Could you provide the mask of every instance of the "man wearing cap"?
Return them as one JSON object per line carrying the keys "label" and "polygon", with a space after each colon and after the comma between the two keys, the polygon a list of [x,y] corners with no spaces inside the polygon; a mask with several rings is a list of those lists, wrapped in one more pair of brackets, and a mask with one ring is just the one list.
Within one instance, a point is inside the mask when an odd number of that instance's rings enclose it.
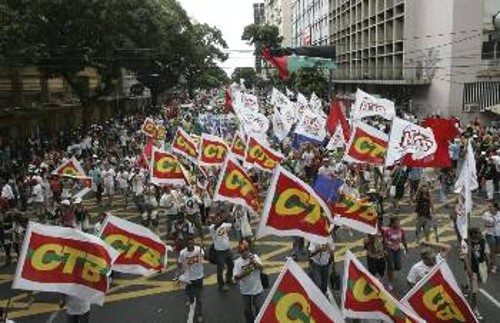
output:
{"label": "man wearing cap", "polygon": [[246,323],[253,323],[262,305],[263,299],[263,288],[260,275],[263,269],[263,262],[257,255],[250,252],[249,244],[246,240],[242,240],[237,248],[241,256],[234,262],[233,279],[238,282],[243,299],[244,307],[244,312]]}

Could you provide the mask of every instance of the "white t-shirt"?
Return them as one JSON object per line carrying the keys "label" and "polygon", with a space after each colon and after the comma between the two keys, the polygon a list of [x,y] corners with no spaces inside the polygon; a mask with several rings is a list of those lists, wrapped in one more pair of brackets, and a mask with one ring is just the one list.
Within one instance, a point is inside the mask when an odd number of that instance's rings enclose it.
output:
{"label": "white t-shirt", "polygon": [[500,212],[498,212],[494,215],[492,215],[489,211],[484,213],[483,218],[485,220],[486,234],[496,236],[500,236]]}
{"label": "white t-shirt", "polygon": [[124,189],[128,188],[128,184],[129,174],[127,171],[123,171],[122,173],[121,171],[117,173],[117,179],[119,187],[119,188]]}
{"label": "white t-shirt", "polygon": [[160,196],[159,206],[164,209],[165,214],[170,215],[174,215],[178,213],[178,207],[177,202],[173,195],[168,193],[163,193],[161,197]]}
{"label": "white t-shirt", "polygon": [[186,214],[191,215],[195,214],[199,212],[199,206],[194,196],[188,197],[186,196],[184,199],[185,210]]}
{"label": "white t-shirt", "polygon": [[68,315],[81,315],[86,313],[90,311],[91,304],[90,301],[79,298],[73,296],[67,295],[66,298],[66,311]]}
{"label": "white t-shirt", "polygon": [[204,278],[203,264],[203,260],[204,252],[199,246],[194,246],[194,251],[188,251],[187,247],[182,250],[179,255],[178,262],[182,264],[185,270],[184,275],[184,280],[192,281]]}
{"label": "white t-shirt", "polygon": [[12,188],[9,184],[5,184],[2,189],[1,197],[6,198],[4,199],[10,200],[15,199],[15,197]]}
{"label": "white t-shirt", "polygon": [[114,181],[116,174],[114,170],[115,169],[110,168],[110,169],[102,171],[103,183],[103,185],[110,187],[114,186]]}
{"label": "white t-shirt", "polygon": [[[429,267],[422,260],[413,265],[409,272],[407,277],[407,281],[412,284],[415,284],[423,278],[426,274],[430,272],[434,266]],[[437,254],[436,257],[436,263],[438,263],[444,259],[441,255],[442,254]]]}
{"label": "white t-shirt", "polygon": [[144,191],[144,181],[145,177],[143,173],[142,172],[138,173],[139,174],[134,173],[131,175],[132,187],[132,191],[137,195],[139,195],[143,193]]}
{"label": "white t-shirt", "polygon": [[230,247],[229,238],[227,233],[230,229],[232,224],[228,223],[222,223],[215,231],[215,225],[212,224],[209,228],[209,231],[212,238],[214,242],[214,246],[215,250],[217,250],[221,251],[230,249]]}
{"label": "white t-shirt", "polygon": [[307,151],[303,153],[302,158],[304,161],[305,166],[311,166],[315,156],[313,152],[309,152]]}
{"label": "white t-shirt", "polygon": [[322,265],[323,266],[328,264],[330,260],[331,254],[332,251],[335,250],[335,246],[333,240],[329,239],[328,243],[322,245],[314,242],[311,242],[309,248],[309,252],[312,253],[316,252],[318,250],[324,250],[319,252],[311,258],[312,261],[318,265]]}
{"label": "white t-shirt", "polygon": [[32,191],[33,198],[33,202],[37,202],[42,203],[44,202],[44,196],[43,189],[41,185],[42,184],[37,184],[33,186]]}
{"label": "white t-shirt", "polygon": [[[255,295],[260,294],[263,290],[260,275],[260,270],[257,270],[251,263],[250,258],[246,259],[241,257],[234,261],[233,278],[238,275],[239,275],[247,270],[253,270],[250,274],[239,280],[240,291],[242,295]],[[256,263],[263,265],[262,260],[255,254],[253,256]]]}

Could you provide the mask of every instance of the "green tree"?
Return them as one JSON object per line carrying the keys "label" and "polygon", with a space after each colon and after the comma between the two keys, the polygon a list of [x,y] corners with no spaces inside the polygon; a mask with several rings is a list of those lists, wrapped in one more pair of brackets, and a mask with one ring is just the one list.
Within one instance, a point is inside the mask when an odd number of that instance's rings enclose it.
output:
{"label": "green tree", "polygon": [[266,47],[273,48],[280,48],[283,37],[279,35],[279,30],[277,26],[270,25],[266,24],[252,24],[245,27],[242,36],[242,40],[246,40],[248,44],[255,46],[255,54],[260,55],[261,50]]}
{"label": "green tree", "polygon": [[252,67],[236,67],[231,76],[231,78],[234,82],[239,83],[241,79],[244,79],[244,83],[246,88],[253,88],[257,79],[257,75],[254,68]]}
{"label": "green tree", "polygon": [[328,96],[329,84],[329,80],[327,75],[324,70],[315,68],[305,68],[298,71],[296,76],[295,85],[295,89],[300,92],[306,95],[311,95],[313,92],[320,97],[326,98]]}
{"label": "green tree", "polygon": [[[122,67],[136,73],[140,82],[151,90],[154,101],[162,91],[178,85],[180,78],[188,78],[193,65],[202,70],[208,69],[214,71],[214,57],[223,58],[219,53],[213,51],[213,47],[224,46],[221,35],[212,29],[192,25],[186,13],[176,0],[73,0],[69,1],[53,0],[3,0],[0,4],[0,62],[2,66],[37,66],[44,77],[59,76],[64,78],[78,97],[82,105],[84,125],[88,124],[90,115],[88,107],[99,98],[115,91]],[[81,73],[87,68],[93,68],[98,73],[100,81],[96,88],[91,87],[88,81]],[[221,36],[216,41],[214,36]],[[208,44],[208,49],[201,49]]]}

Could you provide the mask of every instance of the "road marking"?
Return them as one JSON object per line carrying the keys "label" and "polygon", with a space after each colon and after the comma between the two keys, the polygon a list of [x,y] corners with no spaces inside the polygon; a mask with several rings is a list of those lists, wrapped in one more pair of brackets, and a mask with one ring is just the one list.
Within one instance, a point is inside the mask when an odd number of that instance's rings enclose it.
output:
{"label": "road marking", "polygon": [[481,288],[478,290],[487,298],[498,308],[500,308],[500,302],[498,301],[492,296],[487,292],[483,289]]}

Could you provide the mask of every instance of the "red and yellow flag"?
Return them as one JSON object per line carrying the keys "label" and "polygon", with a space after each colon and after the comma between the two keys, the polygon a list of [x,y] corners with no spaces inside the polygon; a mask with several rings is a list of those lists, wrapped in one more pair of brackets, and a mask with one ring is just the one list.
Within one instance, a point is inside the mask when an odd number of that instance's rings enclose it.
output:
{"label": "red and yellow flag", "polygon": [[264,205],[262,216],[258,233],[258,237],[264,236],[268,234],[272,234],[280,236],[300,236],[312,241],[320,243],[326,243],[330,234],[330,224],[331,214],[328,208],[321,198],[315,193],[311,187],[289,172],[280,166],[278,166],[273,175]]}
{"label": "red and yellow flag", "polygon": [[215,190],[214,201],[224,201],[244,206],[249,208],[256,214],[260,213],[262,205],[259,193],[252,181],[245,171],[239,164],[235,157],[230,154],[229,155],[226,160],[226,162],[219,176],[219,179]]}
{"label": "red and yellow flag", "polygon": [[31,290],[62,293],[89,300],[93,303],[102,305],[105,294],[109,287],[109,277],[112,265],[117,258],[119,253],[99,238],[76,229],[63,227],[49,226],[30,222],[27,229],[12,288],[16,289]]}
{"label": "red and yellow flag", "polygon": [[178,129],[171,145],[172,151],[186,158],[192,162],[196,164],[198,156],[198,147],[191,137],[182,128],[178,128]]}
{"label": "red and yellow flag", "polygon": [[264,171],[272,172],[276,167],[284,158],[281,154],[266,146],[261,143],[254,137],[250,137],[247,144],[247,148],[245,156],[245,161]]}
{"label": "red and yellow flag", "polygon": [[73,157],[62,164],[56,169],[52,172],[53,175],[57,175],[63,177],[68,177],[77,178],[86,177],[85,171],[84,170],[79,161],[74,157]]}
{"label": "red and yellow flag", "polygon": [[244,160],[245,158],[246,146],[245,141],[243,137],[240,133],[237,132],[233,140],[231,147],[231,153],[235,155],[235,157],[241,160]]}
{"label": "red and yellow flag", "polygon": [[172,154],[154,147],[153,149],[151,161],[150,165],[151,183],[159,185],[163,184],[167,184],[182,185],[186,184],[187,179],[181,165],[176,156]]}
{"label": "red and yellow flag", "polygon": [[372,203],[366,199],[357,199],[351,196],[347,196],[346,194],[341,194],[339,200],[332,206],[331,211],[339,217],[335,217],[334,223],[338,225],[345,225],[367,234],[375,234],[377,231],[377,213]]}
{"label": "red and yellow flag", "polygon": [[300,267],[295,261],[289,259],[283,269],[266,299],[255,321],[257,323],[307,322],[326,323],[343,323],[344,320],[337,306],[330,303],[311,279]]}
{"label": "red and yellow flag", "polygon": [[150,118],[146,118],[141,128],[141,130],[146,136],[151,137],[157,137],[157,124]]}
{"label": "red and yellow flag", "polygon": [[381,320],[386,322],[405,323],[417,322],[420,323],[426,323],[423,319],[414,314],[411,310],[396,300],[390,293],[386,291],[382,283],[370,274],[354,255],[348,250],[345,255],[344,274],[342,302],[342,311],[345,318]]}
{"label": "red and yellow flag", "polygon": [[199,154],[198,161],[200,165],[207,166],[218,166],[223,164],[225,159],[228,148],[225,142],[222,138],[215,136],[207,134],[202,134],[200,144]]}
{"label": "red and yellow flag", "polygon": [[109,215],[103,224],[103,227],[99,235],[104,241],[120,252],[120,256],[118,257],[113,265],[113,270],[125,273],[145,275],[144,276],[159,272],[165,268],[167,264],[167,250],[169,249],[155,233],[143,226],[111,215]]}
{"label": "red and yellow flag", "polygon": [[355,128],[348,146],[345,157],[347,161],[361,163],[366,163],[378,165],[382,165],[385,161],[385,157],[388,147],[388,135],[377,129],[362,122],[355,122]]}
{"label": "red and yellow flag", "polygon": [[466,323],[477,323],[478,321],[461,291],[454,277],[453,273],[444,260],[439,263],[420,281],[415,285],[401,301],[404,304],[410,308],[417,314],[428,322],[445,323],[463,322]]}

